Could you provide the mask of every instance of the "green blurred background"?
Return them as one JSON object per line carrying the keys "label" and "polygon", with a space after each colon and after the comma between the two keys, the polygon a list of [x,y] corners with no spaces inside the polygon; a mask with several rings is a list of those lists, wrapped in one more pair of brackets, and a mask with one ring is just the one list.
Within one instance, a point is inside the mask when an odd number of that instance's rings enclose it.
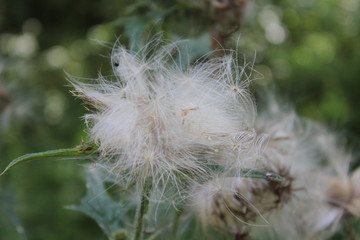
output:
{"label": "green blurred background", "polygon": [[[85,128],[81,117],[86,112],[80,101],[71,95],[65,73],[86,78],[96,78],[99,72],[106,76],[112,74],[109,58],[113,42],[118,40],[129,47],[146,33],[161,31],[170,39],[192,39],[193,58],[211,50],[211,29],[215,24],[214,13],[209,10],[205,0],[120,1],[102,0],[98,1],[42,0],[27,1],[21,0],[0,0],[0,164],[1,170],[14,158],[27,153],[75,146],[87,138]],[[325,123],[343,135],[349,148],[354,151],[354,166],[358,164],[357,157],[360,135],[360,113],[358,109],[360,101],[360,41],[359,37],[360,23],[359,0],[304,0],[300,1],[286,0],[249,0],[241,22],[241,28],[226,42],[225,47],[238,49],[239,53],[251,58],[256,54],[255,69],[265,76],[255,81],[254,87],[271,87],[275,84],[279,95],[293,104],[301,115]],[[105,239],[100,229],[92,220],[78,212],[67,210],[65,206],[78,203],[86,191],[84,180],[83,162],[69,161],[35,161],[18,167],[0,178],[0,240],[25,239],[37,240],[88,239]]]}

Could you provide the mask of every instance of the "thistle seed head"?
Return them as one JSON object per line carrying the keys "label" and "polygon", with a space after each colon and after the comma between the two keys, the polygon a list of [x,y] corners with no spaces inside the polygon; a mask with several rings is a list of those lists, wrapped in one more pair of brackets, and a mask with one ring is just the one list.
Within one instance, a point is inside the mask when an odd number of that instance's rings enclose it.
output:
{"label": "thistle seed head", "polygon": [[113,51],[112,58],[116,80],[112,81],[100,77],[92,83],[86,83],[72,79],[76,95],[84,100],[96,110],[85,116],[85,120],[89,127],[90,136],[92,141],[99,145],[103,165],[127,182],[143,182],[150,178],[159,187],[171,182],[178,186],[176,181],[180,179],[189,179],[192,175],[208,177],[209,171],[207,164],[219,163],[215,161],[232,161],[233,154],[227,154],[231,149],[234,136],[252,131],[255,115],[255,111],[253,102],[247,88],[250,80],[245,70],[246,66],[239,66],[233,55],[228,55],[192,65],[185,66],[178,63],[176,56],[180,56],[179,44],[175,43],[164,45],[157,39],[150,43],[137,53],[130,52],[122,46],[116,46]]}

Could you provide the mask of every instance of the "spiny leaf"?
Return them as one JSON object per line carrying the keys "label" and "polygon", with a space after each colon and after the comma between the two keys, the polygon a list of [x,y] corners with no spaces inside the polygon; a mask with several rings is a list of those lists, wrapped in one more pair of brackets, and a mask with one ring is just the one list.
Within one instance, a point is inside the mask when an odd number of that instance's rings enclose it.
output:
{"label": "spiny leaf", "polygon": [[53,160],[64,159],[80,159],[88,156],[96,151],[98,147],[95,145],[87,143],[84,143],[74,148],[63,149],[51,150],[43,152],[37,153],[33,153],[27,154],[17,158],[10,162],[6,168],[0,173],[0,177],[1,176],[7,172],[15,166],[21,163],[27,162],[32,160],[41,159],[49,159]]}
{"label": "spiny leaf", "polygon": [[[87,178],[86,182],[87,188],[87,192],[85,197],[81,201],[81,205],[74,205],[67,207],[69,209],[81,212],[85,214],[95,220],[100,227],[102,229],[109,239],[113,240],[119,231],[120,230],[124,230],[126,225],[124,221],[125,214],[129,211],[130,205],[124,205],[119,202],[113,200],[109,195],[104,185],[104,180],[111,180],[111,176],[108,175],[108,173],[102,173],[99,169],[88,167]],[[122,232],[124,235],[127,232]]]}

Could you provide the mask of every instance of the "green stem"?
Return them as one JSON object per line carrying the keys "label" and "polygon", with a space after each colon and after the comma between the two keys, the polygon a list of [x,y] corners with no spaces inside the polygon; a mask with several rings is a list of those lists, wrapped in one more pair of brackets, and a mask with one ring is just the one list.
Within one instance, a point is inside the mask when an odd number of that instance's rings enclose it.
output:
{"label": "green stem", "polygon": [[284,180],[285,179],[281,176],[275,173],[267,172],[258,170],[248,169],[241,169],[240,172],[241,177],[248,178],[255,178],[264,179],[270,181],[279,182],[283,182]]}
{"label": "green stem", "polygon": [[182,208],[180,209],[179,210],[175,212],[174,221],[172,229],[172,239],[176,239],[176,237],[178,229],[180,218],[183,212],[183,209]]}
{"label": "green stem", "polygon": [[137,215],[135,224],[136,228],[135,227],[135,232],[133,240],[140,240],[141,238],[142,233],[143,229],[143,219],[145,214],[147,213],[149,204],[149,199],[151,191],[151,184],[147,182],[146,182],[143,187],[142,195],[141,196],[141,200],[137,210]]}

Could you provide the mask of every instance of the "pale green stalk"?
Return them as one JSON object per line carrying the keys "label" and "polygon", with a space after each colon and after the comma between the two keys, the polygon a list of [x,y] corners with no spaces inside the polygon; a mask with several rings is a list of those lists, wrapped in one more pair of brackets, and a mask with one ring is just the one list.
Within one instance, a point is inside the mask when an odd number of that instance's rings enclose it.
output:
{"label": "pale green stalk", "polygon": [[144,225],[143,223],[144,217],[148,211],[149,203],[149,199],[151,192],[151,184],[148,182],[146,182],[143,187],[143,192],[142,190],[141,198],[137,211],[135,226],[135,231],[133,240],[139,240],[142,238],[143,226]]}

